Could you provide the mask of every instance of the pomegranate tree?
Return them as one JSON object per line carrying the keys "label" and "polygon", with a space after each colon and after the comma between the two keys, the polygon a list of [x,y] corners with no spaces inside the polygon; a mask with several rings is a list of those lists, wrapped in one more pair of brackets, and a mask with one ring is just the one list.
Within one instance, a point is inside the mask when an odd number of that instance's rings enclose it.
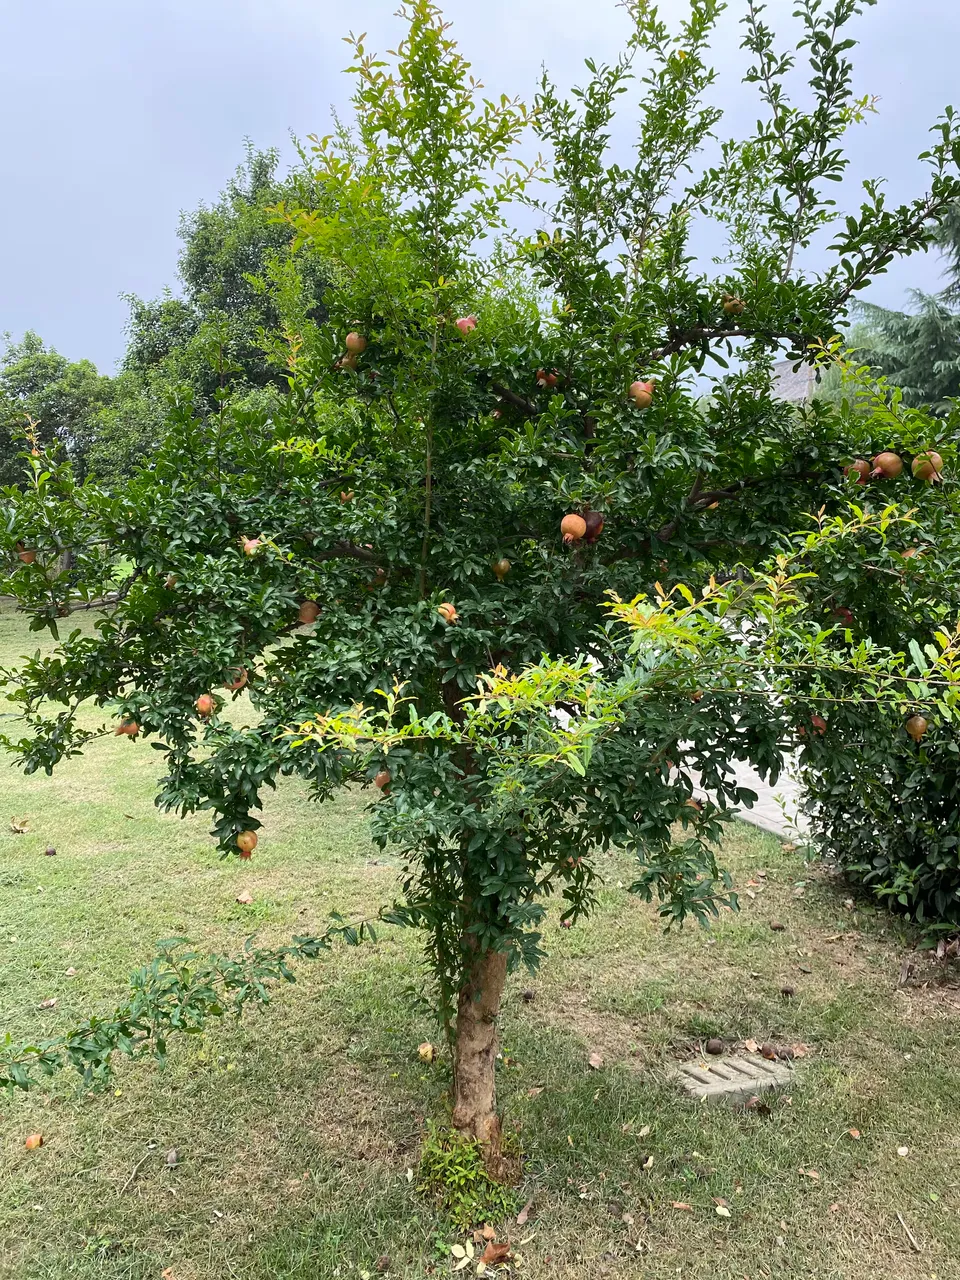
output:
{"label": "pomegranate tree", "polygon": [[[902,486],[925,510],[950,499],[951,486],[896,485],[903,461],[930,448],[907,424],[822,404],[800,413],[776,397],[775,363],[808,360],[820,337],[838,332],[849,303],[891,257],[925,243],[959,194],[954,117],[928,153],[932,189],[891,214],[874,194],[844,221],[831,203],[844,165],[840,143],[857,108],[844,48],[852,13],[801,5],[806,43],[818,53],[808,107],[786,107],[772,33],[750,8],[744,36],[760,95],[761,129],[706,163],[721,101],[707,59],[718,5],[697,0],[681,46],[648,5],[628,4],[634,26],[622,61],[596,69],[568,103],[546,78],[532,111],[508,97],[487,102],[433,4],[413,0],[407,35],[387,61],[355,48],[357,133],[321,136],[302,180],[309,208],[284,208],[292,236],[322,257],[331,279],[320,320],[298,312],[288,287],[277,291],[284,327],[273,346],[290,392],[269,402],[225,402],[212,422],[176,404],[156,462],[116,495],[78,484],[47,457],[25,459],[29,483],[2,501],[3,585],[58,642],[12,678],[26,728],[4,739],[27,769],[51,769],[90,739],[85,701],[134,726],[162,757],[161,807],[213,814],[213,844],[223,858],[252,854],[272,783],[296,773],[320,800],[346,785],[368,788],[372,837],[403,861],[402,896],[383,918],[422,930],[452,1070],[452,1122],[498,1160],[497,1020],[510,968],[541,963],[546,913],[571,926],[595,904],[606,849],[637,855],[635,890],[671,920],[709,919],[733,902],[716,854],[726,815],[750,800],[730,766],[742,758],[773,778],[804,728],[803,752],[821,758],[856,740],[845,707],[862,707],[867,684],[833,608],[851,609],[860,641],[881,607],[892,617],[919,564],[899,558],[906,519],[884,512]],[[617,106],[640,94],[639,153],[631,160],[605,153]],[[905,723],[904,676],[890,647],[871,653],[871,678]],[[721,278],[690,249],[691,223],[703,216],[730,247]],[[105,610],[94,636],[60,635],[58,618],[92,602]],[[251,716],[217,716],[222,688],[252,703]],[[853,492],[843,469],[870,459],[877,481]],[[531,193],[538,229],[513,219],[513,200]],[[769,622],[789,609],[773,659]],[[34,549],[44,572],[19,560],[17,546]],[[75,555],[69,574],[51,569],[65,548]],[[547,155],[544,175],[518,157]],[[711,798],[692,805],[695,775]]]}

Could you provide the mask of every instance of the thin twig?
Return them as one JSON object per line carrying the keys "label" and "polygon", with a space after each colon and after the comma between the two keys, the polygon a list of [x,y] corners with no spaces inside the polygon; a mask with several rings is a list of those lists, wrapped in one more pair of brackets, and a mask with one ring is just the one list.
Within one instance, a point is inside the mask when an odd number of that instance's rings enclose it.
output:
{"label": "thin twig", "polygon": [[150,1151],[137,1163],[127,1181],[121,1189],[120,1194],[122,1195],[128,1190],[135,1180],[140,1171],[154,1153],[153,1151]]}
{"label": "thin twig", "polygon": [[906,1223],[901,1213],[897,1210],[896,1216],[914,1250],[918,1253],[922,1252],[922,1248],[914,1235]]}

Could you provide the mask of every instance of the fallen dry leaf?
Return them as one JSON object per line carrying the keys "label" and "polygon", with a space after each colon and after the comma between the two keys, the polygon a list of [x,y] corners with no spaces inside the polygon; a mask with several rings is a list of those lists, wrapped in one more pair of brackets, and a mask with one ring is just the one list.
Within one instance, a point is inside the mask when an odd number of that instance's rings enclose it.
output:
{"label": "fallen dry leaf", "polygon": [[161,1280],[176,1280],[175,1273],[173,1267],[166,1267],[161,1273]]}
{"label": "fallen dry leaf", "polygon": [[51,997],[40,1002],[39,1009],[51,1009],[56,1007],[57,1003],[57,997]]}
{"label": "fallen dry leaf", "polygon": [[545,1086],[534,1086],[527,1090],[527,1098],[535,1098],[544,1091]]}
{"label": "fallen dry leaf", "polygon": [[65,976],[70,977],[77,976],[78,970],[71,966],[65,972]]}
{"label": "fallen dry leaf", "polygon": [[671,1207],[676,1210],[688,1211],[692,1211],[692,1207],[689,1203],[674,1201],[671,1203]]}
{"label": "fallen dry leaf", "polygon": [[759,1043],[752,1039],[748,1039],[744,1041],[744,1046],[748,1052],[755,1053],[759,1052]]}
{"label": "fallen dry leaf", "polygon": [[829,1211],[834,1213],[839,1212],[840,1208],[839,1202],[835,1202],[829,1206]]}
{"label": "fallen dry leaf", "polygon": [[649,1124],[645,1124],[637,1133],[636,1137],[641,1138],[649,1135],[651,1131],[651,1127]]}
{"label": "fallen dry leaf", "polygon": [[511,1246],[509,1241],[502,1242],[490,1241],[486,1246],[479,1261],[485,1265],[498,1264],[505,1261],[509,1258],[511,1250]]}
{"label": "fallen dry leaf", "polygon": [[252,905],[254,899],[248,890],[243,890],[236,898],[236,902],[242,905]]}
{"label": "fallen dry leaf", "polygon": [[641,1168],[644,1170],[648,1170],[652,1168],[654,1164],[654,1159],[653,1155],[648,1155],[641,1163]]}
{"label": "fallen dry leaf", "polygon": [[591,1069],[598,1070],[603,1066],[603,1056],[597,1052],[590,1053],[588,1060],[588,1064]]}
{"label": "fallen dry leaf", "polygon": [[855,1128],[848,1129],[848,1132],[850,1137],[855,1140],[859,1140],[861,1138],[861,1134],[859,1130]]}
{"label": "fallen dry leaf", "polygon": [[517,1225],[523,1226],[528,1221],[531,1210],[534,1204],[534,1198],[531,1198],[522,1208],[518,1214],[516,1219]]}
{"label": "fallen dry leaf", "polygon": [[16,834],[21,834],[27,832],[29,828],[29,817],[17,817],[15,816],[10,818],[10,830]]}
{"label": "fallen dry leaf", "polygon": [[731,1212],[729,1208],[724,1205],[717,1205],[715,1208],[715,1213],[719,1216],[727,1218],[731,1217]]}
{"label": "fallen dry leaf", "polygon": [[813,1180],[820,1180],[820,1175],[815,1169],[806,1169],[800,1168],[798,1173]]}
{"label": "fallen dry leaf", "polygon": [[488,1224],[479,1233],[480,1238],[486,1241],[496,1240],[496,1231],[492,1226]]}
{"label": "fallen dry leaf", "polygon": [[791,1046],[794,1058],[801,1058],[807,1056],[809,1052],[809,1046],[803,1043],[799,1043]]}
{"label": "fallen dry leaf", "polygon": [[168,1167],[175,1167],[179,1161],[179,1154],[177,1149],[174,1148],[169,1150],[166,1155],[166,1163]]}
{"label": "fallen dry leaf", "polygon": [[427,1063],[434,1063],[436,1056],[436,1050],[434,1045],[429,1042],[424,1042],[418,1045],[418,1054],[421,1060]]}

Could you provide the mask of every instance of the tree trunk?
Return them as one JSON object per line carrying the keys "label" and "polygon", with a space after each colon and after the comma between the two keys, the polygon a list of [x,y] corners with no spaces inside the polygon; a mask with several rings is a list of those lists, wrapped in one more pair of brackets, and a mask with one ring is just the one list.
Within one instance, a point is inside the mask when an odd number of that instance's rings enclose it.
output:
{"label": "tree trunk", "polygon": [[486,950],[477,954],[458,999],[454,1061],[453,1126],[476,1139],[483,1145],[488,1168],[496,1174],[500,1164],[500,1123],[496,1110],[495,1066],[497,1051],[497,1020],[507,972],[507,956],[501,953]]}

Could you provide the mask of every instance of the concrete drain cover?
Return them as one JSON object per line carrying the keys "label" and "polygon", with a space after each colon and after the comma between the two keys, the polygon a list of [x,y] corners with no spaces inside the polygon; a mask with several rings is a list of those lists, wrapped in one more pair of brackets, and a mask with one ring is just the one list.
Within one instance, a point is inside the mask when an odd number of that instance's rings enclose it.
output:
{"label": "concrete drain cover", "polygon": [[698,1100],[717,1098],[734,1102],[745,1101],[764,1090],[794,1083],[796,1078],[794,1070],[784,1062],[773,1062],[758,1056],[749,1058],[729,1056],[717,1058],[708,1063],[685,1063],[671,1073],[688,1095]]}

